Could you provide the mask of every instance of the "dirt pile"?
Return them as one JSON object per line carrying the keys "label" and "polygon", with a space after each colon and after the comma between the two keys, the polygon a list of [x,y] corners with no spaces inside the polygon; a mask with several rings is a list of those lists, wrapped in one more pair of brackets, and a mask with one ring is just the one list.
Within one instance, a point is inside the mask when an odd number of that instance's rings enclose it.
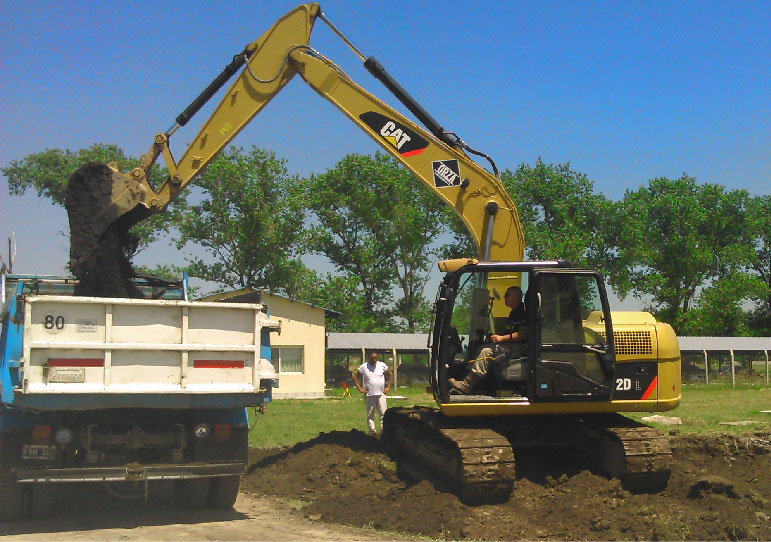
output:
{"label": "dirt pile", "polygon": [[125,297],[143,297],[129,281],[135,275],[128,256],[134,252],[137,241],[129,232],[131,225],[127,220],[116,220],[114,207],[111,202],[113,185],[111,169],[104,164],[90,163],[76,170],[69,179],[65,193],[65,203],[70,225],[70,270],[78,281],[74,294],[82,296]]}
{"label": "dirt pile", "polygon": [[721,434],[705,436],[670,436],[674,457],[673,475],[666,490],[658,494],[633,494],[622,488],[618,480],[608,480],[574,458],[537,452],[518,455],[517,478],[511,500],[502,504],[471,507],[427,481],[411,478],[392,462],[380,441],[359,431],[327,433],[289,449],[253,450],[243,489],[254,494],[275,496],[302,505],[302,513],[312,519],[446,539],[507,540],[517,539],[664,540],[771,540],[771,430],[766,429],[744,437]]}

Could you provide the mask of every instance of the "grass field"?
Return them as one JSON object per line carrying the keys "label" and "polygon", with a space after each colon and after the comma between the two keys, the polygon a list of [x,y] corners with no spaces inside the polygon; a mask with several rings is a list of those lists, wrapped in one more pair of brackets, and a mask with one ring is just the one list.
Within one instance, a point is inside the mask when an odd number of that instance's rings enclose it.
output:
{"label": "grass field", "polygon": [[[345,431],[353,429],[366,430],[364,400],[354,389],[352,398],[342,398],[342,389],[332,389],[324,399],[306,400],[278,400],[269,404],[265,415],[249,413],[253,426],[250,436],[250,446],[262,448],[289,446],[312,439],[320,433],[338,430]],[[683,384],[683,398],[680,406],[675,410],[658,414],[681,418],[682,425],[670,426],[654,423],[650,424],[666,431],[674,427],[681,432],[703,433],[713,431],[743,433],[765,425],[771,425],[771,414],[763,411],[771,410],[771,388],[763,384],[749,384],[741,383],[732,389],[729,384]],[[434,399],[422,388],[399,388],[397,393],[407,399],[389,399],[388,406],[434,405]],[[721,422],[739,422],[744,421],[766,422],[765,424],[733,425],[721,425]],[[652,414],[630,414],[636,419]]]}

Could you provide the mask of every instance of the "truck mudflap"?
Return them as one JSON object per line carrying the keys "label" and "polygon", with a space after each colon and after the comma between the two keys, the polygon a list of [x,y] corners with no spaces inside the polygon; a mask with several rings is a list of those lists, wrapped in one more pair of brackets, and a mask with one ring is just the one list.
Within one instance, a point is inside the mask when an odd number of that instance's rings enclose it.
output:
{"label": "truck mudflap", "polygon": [[188,464],[184,465],[172,464],[159,464],[145,465],[134,463],[122,466],[47,469],[43,468],[14,468],[17,483],[63,482],[141,482],[165,480],[177,480],[225,476],[240,475],[245,472],[246,464],[242,462],[226,463]]}

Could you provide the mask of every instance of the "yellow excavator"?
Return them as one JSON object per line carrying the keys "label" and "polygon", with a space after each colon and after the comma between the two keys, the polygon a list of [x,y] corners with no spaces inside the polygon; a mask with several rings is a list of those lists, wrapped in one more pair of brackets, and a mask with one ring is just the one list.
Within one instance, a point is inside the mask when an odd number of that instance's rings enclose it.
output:
{"label": "yellow excavator", "polygon": [[[385,414],[383,438],[401,458],[449,481],[462,499],[469,503],[507,500],[514,484],[516,452],[528,446],[555,446],[565,450],[567,463],[575,451],[593,459],[606,474],[620,478],[628,488],[650,492],[666,485],[670,474],[671,452],[667,439],[658,431],[618,414],[622,412],[656,412],[674,409],[680,402],[680,354],[673,328],[644,312],[611,313],[602,277],[592,270],[574,268],[568,261],[523,261],[524,242],[517,210],[498,177],[494,162],[435,121],[387,72],[376,59],[363,55],[323,14],[318,4],[308,3],[288,12],[257,40],[247,45],[165,132],[158,134],[139,165],[126,175],[99,163],[83,167],[71,177],[67,190],[71,232],[89,231],[91,238],[106,240],[105,231],[127,231],[133,224],[163,210],[232,139],[296,74],[335,106],[459,214],[479,250],[474,258],[439,262],[444,275],[437,297],[431,338],[430,385],[438,407],[391,408]],[[369,70],[423,125],[413,122],[353,82],[339,67],[308,45],[315,20],[322,19],[355,53]],[[510,313],[504,294],[514,285],[523,293],[526,322],[517,348],[494,348],[486,373],[462,394],[450,384],[464,379],[490,337],[505,327]],[[169,138],[235,75],[235,80],[178,162],[169,149]],[[156,190],[148,180],[150,169],[160,156],[170,177]],[[71,260],[88,259],[85,247],[72,241]],[[469,153],[488,159],[493,174],[469,158]]]}

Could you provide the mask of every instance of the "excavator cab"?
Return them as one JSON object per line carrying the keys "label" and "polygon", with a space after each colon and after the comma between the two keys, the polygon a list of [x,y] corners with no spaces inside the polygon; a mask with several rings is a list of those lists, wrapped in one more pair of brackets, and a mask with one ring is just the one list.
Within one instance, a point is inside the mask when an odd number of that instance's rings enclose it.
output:
{"label": "excavator cab", "polygon": [[[480,262],[467,265],[445,276],[437,303],[437,316],[432,348],[432,371],[435,395],[440,403],[467,402],[525,402],[530,403],[573,400],[607,400],[611,395],[615,360],[610,312],[602,278],[594,271],[571,268],[569,262]],[[528,321],[522,328],[526,340],[515,343],[490,343],[491,334],[503,334],[511,308],[504,302],[504,293],[510,286],[519,286],[523,294],[522,298]],[[458,394],[446,384],[449,378],[464,379],[486,346],[493,353],[485,375],[468,394]]]}

